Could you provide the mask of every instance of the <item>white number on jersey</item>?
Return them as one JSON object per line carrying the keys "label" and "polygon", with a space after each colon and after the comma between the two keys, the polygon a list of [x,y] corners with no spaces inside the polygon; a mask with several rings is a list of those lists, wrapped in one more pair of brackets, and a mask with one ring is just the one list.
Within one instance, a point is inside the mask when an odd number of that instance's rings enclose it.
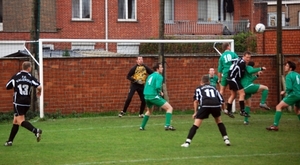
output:
{"label": "white number on jersey", "polygon": [[147,83],[148,81],[148,85],[150,85],[153,77],[152,76],[148,79]]}
{"label": "white number on jersey", "polygon": [[230,62],[232,60],[232,56],[230,54],[226,54],[224,57],[225,63]]}
{"label": "white number on jersey", "polygon": [[299,75],[296,75],[296,79],[298,86],[300,84],[300,80],[298,76]]}
{"label": "white number on jersey", "polygon": [[20,95],[28,95],[29,91],[28,92],[29,86],[26,84],[19,84],[18,86]]}
{"label": "white number on jersey", "polygon": [[206,96],[209,97],[216,97],[213,89],[205,89]]}

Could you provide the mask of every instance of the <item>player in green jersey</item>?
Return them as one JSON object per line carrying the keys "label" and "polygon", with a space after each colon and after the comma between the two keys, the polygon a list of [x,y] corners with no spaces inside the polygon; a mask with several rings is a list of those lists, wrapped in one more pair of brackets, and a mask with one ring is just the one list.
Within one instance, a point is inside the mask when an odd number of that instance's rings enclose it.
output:
{"label": "player in green jersey", "polygon": [[[262,73],[263,70],[267,70],[266,69],[265,67],[255,68],[252,67],[256,64],[252,61],[250,61],[246,67],[246,71],[244,75],[241,80],[241,83],[244,88],[245,94],[245,112],[249,114],[250,114],[251,100],[251,96],[256,93],[261,92],[262,92],[261,96],[260,107],[264,108],[268,110],[270,109],[265,102],[268,96],[268,91],[269,91],[267,86],[259,84],[254,84],[253,81],[257,79]],[[249,124],[248,117],[244,117],[244,124],[247,125]],[[255,74],[257,75],[252,75]]]}
{"label": "player in green jersey", "polygon": [[218,77],[220,84],[220,94],[223,95],[224,95],[224,91],[227,85],[227,78],[230,66],[232,65],[232,60],[238,58],[238,55],[234,52],[231,51],[231,45],[228,43],[223,43],[222,47],[224,51],[222,55],[220,57],[218,63]]}
{"label": "player in green jersey", "polygon": [[285,91],[281,91],[280,95],[281,94],[282,95],[286,94],[282,101],[276,106],[276,113],[275,113],[273,125],[270,126],[266,128],[267,130],[272,131],[272,130],[277,131],[279,130],[279,126],[278,128],[279,123],[282,113],[282,109],[289,106],[289,105],[292,106],[294,105],[294,110],[297,115],[299,120],[300,120],[300,74],[294,71],[296,68],[296,64],[290,61],[287,61],[284,67],[284,70],[287,74],[285,78],[286,87]]}
{"label": "player in green jersey", "polygon": [[166,100],[162,98],[163,94],[162,90],[163,76],[161,75],[163,72],[163,67],[161,63],[158,63],[154,65],[153,69],[153,73],[147,77],[145,84],[144,91],[144,95],[146,103],[147,110],[143,119],[140,128],[140,130],[144,130],[150,116],[152,109],[154,105],[163,109],[166,110],[165,130],[170,130],[174,131],[175,129],[174,127],[170,125],[171,121],[173,108]]}
{"label": "player in green jersey", "polygon": [[218,80],[219,81],[218,77],[215,73],[215,72],[214,68],[210,68],[209,70],[209,74],[208,74],[210,81],[210,85],[214,86],[216,89],[218,84],[219,84]]}

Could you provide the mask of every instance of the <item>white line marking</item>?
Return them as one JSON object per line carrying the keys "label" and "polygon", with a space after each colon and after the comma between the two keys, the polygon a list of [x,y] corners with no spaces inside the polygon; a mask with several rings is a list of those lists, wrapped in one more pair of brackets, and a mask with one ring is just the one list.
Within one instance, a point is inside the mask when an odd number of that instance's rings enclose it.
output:
{"label": "white line marking", "polygon": [[300,155],[300,153],[274,153],[266,154],[263,153],[259,154],[255,154],[237,155],[221,155],[207,156],[203,156],[185,157],[179,157],[154,159],[151,158],[147,159],[126,160],[110,161],[94,162],[90,162],[71,164],[64,164],[67,165],[83,165],[102,164],[111,164],[123,163],[127,163],[146,162],[151,162],[156,161],[154,162],[161,161],[179,160],[194,159],[204,159],[213,158],[217,158],[240,157],[247,157],[266,156],[270,156],[289,155]]}

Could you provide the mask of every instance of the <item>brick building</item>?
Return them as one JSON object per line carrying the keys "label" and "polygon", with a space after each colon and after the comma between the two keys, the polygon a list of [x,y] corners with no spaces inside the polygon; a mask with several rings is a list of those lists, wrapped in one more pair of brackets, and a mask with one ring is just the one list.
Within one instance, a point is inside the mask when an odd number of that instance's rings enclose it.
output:
{"label": "brick building", "polygon": [[[160,0],[148,0],[138,1],[134,0],[114,1],[83,1],[77,0],[73,1],[69,0],[41,0],[39,5],[35,5],[36,0],[23,0],[21,4],[16,0],[0,0],[1,7],[0,12],[1,19],[0,20],[0,39],[4,40],[32,40],[32,34],[39,25],[40,38],[62,38],[117,39],[146,39],[158,37],[159,13],[159,4]],[[176,1],[172,0],[165,0],[165,34],[172,35],[180,34],[185,35],[191,34],[196,35],[221,35],[224,26],[228,26],[232,33],[249,30],[253,31],[253,25],[262,21],[256,19],[264,17],[256,17],[252,14],[252,10],[267,10],[260,5],[255,5],[255,9],[253,0],[247,1],[234,1],[230,0],[226,1],[214,0],[180,0]],[[249,27],[246,26],[250,23]],[[230,7],[224,7],[225,5]]]}

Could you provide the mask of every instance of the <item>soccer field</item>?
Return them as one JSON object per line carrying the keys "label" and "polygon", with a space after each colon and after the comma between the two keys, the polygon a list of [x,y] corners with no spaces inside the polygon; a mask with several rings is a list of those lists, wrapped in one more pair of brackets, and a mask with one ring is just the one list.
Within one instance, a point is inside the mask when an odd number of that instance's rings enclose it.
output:
{"label": "soccer field", "polygon": [[[183,148],[180,146],[185,140],[189,130],[193,123],[191,115],[173,115],[172,125],[178,130],[174,131],[164,131],[164,124],[165,119],[163,115],[159,115],[151,116],[146,127],[146,131],[140,131],[139,126],[142,119],[136,116],[125,116],[119,119],[117,116],[101,117],[79,118],[71,118],[33,122],[35,126],[42,129],[43,133],[41,142],[37,143],[33,134],[21,127],[15,139],[12,147],[8,147],[4,146],[0,147],[0,164],[7,165],[31,165],[35,164],[46,165],[67,165],[126,164],[135,165],[145,164],[155,165],[159,164],[168,165],[198,164],[209,165],[239,165],[243,164],[248,165],[280,165],[284,164],[293,165],[300,165],[300,123],[296,115],[289,113],[283,113],[280,125],[278,132],[269,132],[264,128],[273,123],[273,113],[268,114],[252,114],[250,120],[250,125],[243,125],[243,117],[237,115],[234,120],[222,114],[222,118],[225,125],[231,142],[231,146],[226,146],[212,117],[204,121],[202,127],[199,128],[189,148]],[[0,126],[0,138],[3,144],[8,138],[11,127],[10,123],[2,123]]]}

